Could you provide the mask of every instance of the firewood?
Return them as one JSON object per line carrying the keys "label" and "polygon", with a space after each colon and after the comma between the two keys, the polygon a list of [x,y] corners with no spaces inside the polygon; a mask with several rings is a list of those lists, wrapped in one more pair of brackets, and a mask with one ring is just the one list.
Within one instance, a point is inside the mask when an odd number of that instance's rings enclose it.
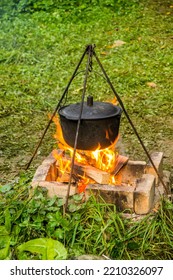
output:
{"label": "firewood", "polygon": [[[74,164],[74,174],[77,175],[85,176],[90,178],[97,182],[97,183],[102,184],[108,184],[110,179],[110,174],[107,172],[101,170],[89,165],[86,165],[76,162]],[[63,155],[65,156],[61,156],[60,159],[63,163],[63,164],[67,166],[69,162],[69,165],[71,165],[71,160],[68,155]],[[59,168],[59,161],[57,157],[57,159],[56,166],[58,170]],[[67,178],[68,174],[67,177],[65,174],[66,178]]]}
{"label": "firewood", "polygon": [[59,171],[58,174],[57,181],[60,182],[66,183],[69,182],[70,175],[66,172],[65,172],[62,174],[61,175]]}
{"label": "firewood", "polygon": [[121,169],[123,167],[126,165],[129,159],[128,157],[120,155],[117,156],[117,157],[115,166],[113,172],[111,172],[112,175],[116,175]]}
{"label": "firewood", "polygon": [[83,176],[87,176],[92,179],[96,181],[97,183],[102,184],[108,184],[110,179],[110,174],[104,171],[98,169],[89,165],[83,165],[75,162],[74,167],[74,173]]}

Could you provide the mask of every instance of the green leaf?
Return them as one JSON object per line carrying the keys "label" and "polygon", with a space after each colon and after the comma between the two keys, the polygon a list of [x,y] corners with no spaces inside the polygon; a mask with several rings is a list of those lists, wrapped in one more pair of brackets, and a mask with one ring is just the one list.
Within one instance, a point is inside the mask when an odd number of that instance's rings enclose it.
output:
{"label": "green leaf", "polygon": [[58,201],[57,206],[61,206],[64,205],[65,201],[64,203],[64,198],[59,198]]}
{"label": "green leaf", "polygon": [[69,210],[70,212],[74,212],[78,210],[78,205],[77,205],[73,203],[74,204],[69,204]]}
{"label": "green leaf", "polygon": [[56,201],[56,197],[55,196],[48,201],[48,206],[52,206],[55,202]]}
{"label": "green leaf", "polygon": [[42,260],[63,260],[67,258],[67,252],[63,244],[56,240],[54,240],[50,238],[37,238],[39,239],[34,239],[22,244],[17,248],[20,253],[23,251],[29,251],[30,253],[34,253],[41,254],[42,256]]}
{"label": "green leaf", "polygon": [[10,184],[7,184],[3,186],[0,186],[0,191],[1,193],[5,193],[9,191],[12,187]]}
{"label": "green leaf", "polygon": [[55,230],[54,233],[55,238],[59,239],[63,239],[64,235],[64,233],[63,229],[59,228]]}
{"label": "green leaf", "polygon": [[10,234],[11,230],[11,217],[10,212],[8,208],[6,208],[4,212],[5,216],[5,227],[6,229]]}
{"label": "green leaf", "polygon": [[140,244],[134,241],[132,241],[128,243],[127,246],[129,250],[136,250],[140,248]]}
{"label": "green leaf", "polygon": [[5,236],[9,234],[5,226],[0,226],[0,236]]}
{"label": "green leaf", "polygon": [[82,192],[81,194],[77,194],[73,195],[73,199],[76,201],[82,201],[84,195],[83,194]]}
{"label": "green leaf", "polygon": [[0,239],[0,260],[2,260],[6,259],[9,253],[10,243],[10,237],[8,236],[1,236]]}

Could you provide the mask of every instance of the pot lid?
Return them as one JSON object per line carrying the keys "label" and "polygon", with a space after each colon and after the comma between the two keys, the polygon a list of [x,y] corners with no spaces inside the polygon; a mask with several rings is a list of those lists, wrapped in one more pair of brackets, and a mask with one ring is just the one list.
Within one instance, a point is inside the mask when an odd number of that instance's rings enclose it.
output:
{"label": "pot lid", "polygon": [[[83,109],[81,119],[86,120],[92,120],[103,119],[113,117],[120,115],[121,115],[122,111],[123,110],[119,107],[107,102],[94,102],[92,97],[90,95],[87,99],[87,102],[84,102],[83,107]],[[59,111],[60,116],[64,116],[66,119],[73,120],[78,120],[79,118],[81,103],[75,103],[77,104],[73,104],[66,106],[62,107]]]}

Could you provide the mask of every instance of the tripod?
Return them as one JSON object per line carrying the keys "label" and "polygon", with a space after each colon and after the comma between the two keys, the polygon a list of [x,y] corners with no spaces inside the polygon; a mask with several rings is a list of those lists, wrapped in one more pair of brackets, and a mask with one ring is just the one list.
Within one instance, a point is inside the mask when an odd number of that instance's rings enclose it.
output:
{"label": "tripod", "polygon": [[67,209],[69,196],[74,166],[75,156],[78,138],[80,125],[81,123],[81,119],[86,90],[88,75],[90,74],[88,73],[92,71],[92,58],[94,57],[100,67],[105,79],[109,85],[121,107],[134,132],[138,139],[143,149],[154,169],[157,175],[159,180],[162,184],[166,193],[168,194],[168,190],[153,161],[140,136],[139,135],[129,115],[125,108],[123,103],[120,97],[116,91],[108,76],[99,59],[95,51],[95,45],[87,45],[69,81],[56,107],[50,118],[48,123],[36,148],[31,158],[26,167],[26,171],[28,169],[34,158],[43,140],[56,113],[59,109],[63,100],[66,95],[71,84],[78,72],[77,72],[86,54],[88,56],[86,65],[84,78],[83,85],[82,99],[81,99],[79,115],[76,132],[73,153],[71,163],[70,179],[69,180],[66,198],[65,205],[65,212]]}

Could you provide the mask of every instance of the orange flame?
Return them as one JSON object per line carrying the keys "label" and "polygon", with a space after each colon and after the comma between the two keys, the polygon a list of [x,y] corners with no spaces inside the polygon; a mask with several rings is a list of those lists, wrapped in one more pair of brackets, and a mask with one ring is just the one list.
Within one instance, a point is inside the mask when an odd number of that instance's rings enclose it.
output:
{"label": "orange flame", "polygon": [[89,178],[86,178],[84,177],[80,179],[77,186],[78,193],[80,193],[84,192],[86,187],[87,187],[87,185],[89,182],[90,181]]}
{"label": "orange flame", "polygon": [[68,145],[65,141],[63,137],[62,129],[60,124],[58,116],[56,116],[58,115],[54,116],[53,121],[55,123],[56,127],[56,133],[54,134],[54,138],[57,140],[59,148],[68,147],[70,148],[70,146],[68,146]]}
{"label": "orange flame", "polygon": [[[75,157],[75,162],[92,166],[104,171],[111,173],[114,169],[118,154],[115,150],[115,145],[118,140],[118,136],[115,142],[109,147],[104,149],[100,149],[100,145],[95,151],[86,151],[76,150]],[[69,146],[65,141],[63,137],[62,129],[60,124],[58,116],[54,116],[53,120],[56,125],[56,133],[54,136],[58,143],[58,147],[62,150],[55,151],[54,149],[53,154],[54,158],[57,160],[58,176],[57,180],[61,181],[63,176],[66,174],[70,174],[71,164],[71,157],[72,159],[74,149]],[[84,175],[79,177],[78,184],[78,192],[84,191],[88,183],[90,183],[90,179]],[[117,183],[114,175],[110,176],[110,180],[109,184],[115,184]],[[117,100],[115,99],[111,101],[113,104],[117,104]],[[109,140],[109,131],[106,131],[106,136]]]}

